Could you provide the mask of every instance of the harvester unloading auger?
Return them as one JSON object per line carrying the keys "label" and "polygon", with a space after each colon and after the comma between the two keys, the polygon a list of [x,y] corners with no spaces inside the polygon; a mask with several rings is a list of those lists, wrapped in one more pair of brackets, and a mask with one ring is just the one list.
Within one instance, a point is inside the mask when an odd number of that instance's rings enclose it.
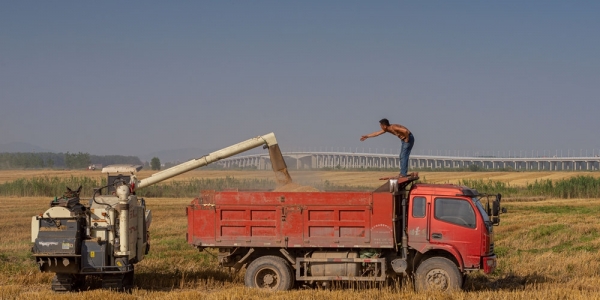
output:
{"label": "harvester unloading auger", "polygon": [[142,260],[149,250],[149,235],[148,230],[152,219],[150,211],[146,209],[145,199],[136,197],[135,191],[220,160],[263,145],[268,148],[272,166],[279,184],[286,184],[292,181],[273,132],[265,135],[256,137],[162,171],[139,181],[135,174],[142,166],[117,165],[105,167],[102,171],[108,175],[108,185],[94,190],[94,193],[87,206],[81,203],[79,197],[80,189],[76,191],[69,190],[62,197],[50,202],[50,208],[43,213],[32,218],[32,251],[41,271],[57,273],[52,282],[52,290],[57,291],[68,291],[79,288],[87,275],[101,276],[103,288],[128,289],[133,285],[134,264]]}

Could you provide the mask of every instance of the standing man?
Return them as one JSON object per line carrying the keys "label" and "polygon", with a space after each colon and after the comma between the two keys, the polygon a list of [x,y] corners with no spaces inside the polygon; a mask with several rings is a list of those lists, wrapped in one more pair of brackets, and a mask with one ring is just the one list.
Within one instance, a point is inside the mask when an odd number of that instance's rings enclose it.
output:
{"label": "standing man", "polygon": [[408,165],[409,157],[414,144],[414,137],[412,133],[405,127],[401,125],[397,124],[390,124],[388,119],[384,118],[379,121],[381,130],[371,133],[367,135],[363,135],[360,140],[363,141],[369,138],[378,136],[383,134],[386,132],[390,133],[396,136],[401,139],[401,149],[399,158],[400,160],[400,177],[407,177]]}

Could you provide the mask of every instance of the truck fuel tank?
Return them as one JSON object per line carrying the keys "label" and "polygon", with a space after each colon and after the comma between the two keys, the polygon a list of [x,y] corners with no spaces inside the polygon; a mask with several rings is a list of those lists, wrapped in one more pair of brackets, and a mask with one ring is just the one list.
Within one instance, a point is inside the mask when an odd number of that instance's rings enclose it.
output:
{"label": "truck fuel tank", "polygon": [[[310,266],[311,276],[345,276],[358,277],[360,274],[360,263],[352,263],[342,262],[338,263],[324,262],[312,262]],[[359,258],[358,252],[350,251],[341,252],[327,251],[314,251],[310,258],[328,259],[333,261],[340,258]]]}

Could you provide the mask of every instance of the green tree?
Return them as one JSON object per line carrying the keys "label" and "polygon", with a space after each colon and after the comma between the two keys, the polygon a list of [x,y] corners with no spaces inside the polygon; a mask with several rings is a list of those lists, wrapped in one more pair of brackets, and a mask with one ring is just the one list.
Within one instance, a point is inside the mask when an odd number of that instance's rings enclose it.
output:
{"label": "green tree", "polygon": [[469,165],[468,169],[470,170],[468,171],[475,172],[480,171],[481,169],[478,165],[474,164],[470,164],[472,165]]}
{"label": "green tree", "polygon": [[50,168],[54,168],[54,160],[52,158],[48,158],[47,162],[46,163],[47,167]]}
{"label": "green tree", "polygon": [[76,154],[67,152],[65,155],[65,164],[67,168],[72,169],[78,169],[87,168],[91,163],[90,157],[89,153],[84,153],[80,152]]}
{"label": "green tree", "polygon": [[154,157],[151,160],[151,169],[154,170],[160,170],[161,168],[161,163],[159,159],[160,158]]}

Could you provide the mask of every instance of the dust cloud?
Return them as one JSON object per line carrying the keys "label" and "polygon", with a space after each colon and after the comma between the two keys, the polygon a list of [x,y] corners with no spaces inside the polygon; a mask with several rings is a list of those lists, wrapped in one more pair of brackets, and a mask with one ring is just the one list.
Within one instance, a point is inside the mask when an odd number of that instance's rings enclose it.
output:
{"label": "dust cloud", "polygon": [[320,192],[320,190],[319,190],[314,187],[310,186],[306,186],[291,182],[274,189],[276,190],[273,191],[278,192]]}

